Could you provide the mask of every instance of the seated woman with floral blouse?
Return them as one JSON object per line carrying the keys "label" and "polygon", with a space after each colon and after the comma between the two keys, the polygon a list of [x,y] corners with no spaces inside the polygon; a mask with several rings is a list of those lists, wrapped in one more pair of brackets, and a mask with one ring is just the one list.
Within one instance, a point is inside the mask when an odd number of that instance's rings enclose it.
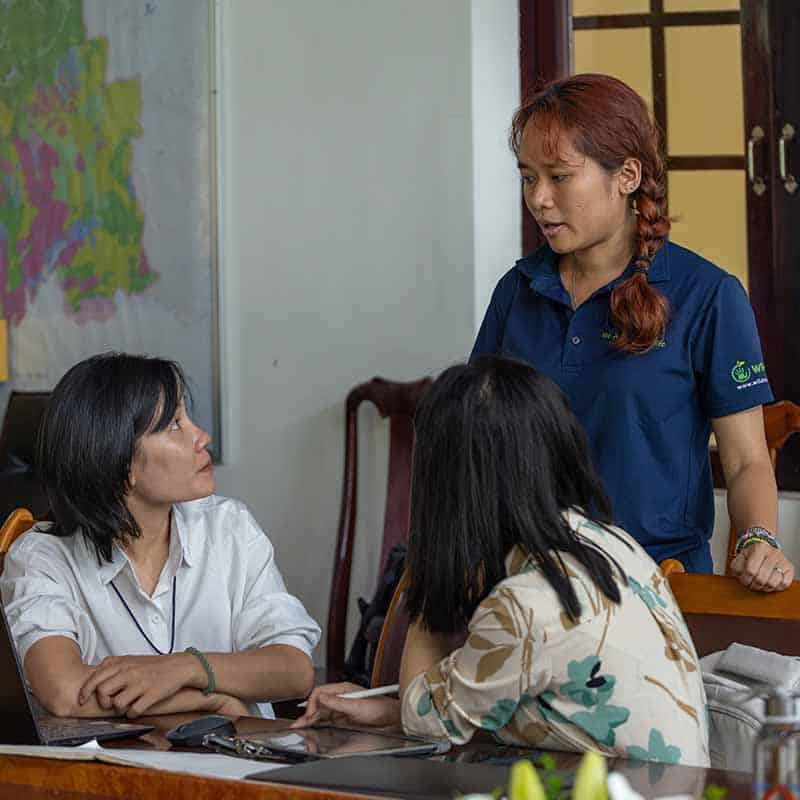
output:
{"label": "seated woman with floral blouse", "polygon": [[[401,698],[344,699],[336,696],[354,686],[337,684],[315,688],[300,726],[330,717],[364,725],[401,726],[406,732],[466,743],[479,729],[492,732],[505,743],[574,751],[596,750],[609,755],[706,766],[709,762],[705,696],[696,654],[679,609],[658,567],[629,534],[611,525],[609,503],[590,464],[585,436],[556,385],[524,363],[484,356],[470,365],[449,368],[435,382],[417,410],[408,570],[411,578],[406,600],[411,621],[400,672]],[[464,645],[452,652],[447,640],[466,626],[468,634]]]}

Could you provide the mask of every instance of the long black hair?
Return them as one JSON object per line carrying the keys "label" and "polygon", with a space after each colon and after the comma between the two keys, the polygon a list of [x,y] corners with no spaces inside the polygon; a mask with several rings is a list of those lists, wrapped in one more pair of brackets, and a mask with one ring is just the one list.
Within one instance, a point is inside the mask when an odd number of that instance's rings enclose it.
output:
{"label": "long black hair", "polygon": [[59,536],[70,536],[80,531],[94,547],[101,562],[112,560],[112,542],[140,536],[141,530],[124,502],[130,489],[129,477],[138,442],[144,434],[163,430],[169,425],[182,399],[187,397],[186,379],[178,363],[164,359],[116,353],[107,353],[88,358],[72,367],[55,387],[40,429],[37,450],[38,471],[46,490],[53,521],[50,532]]}
{"label": "long black hair", "polygon": [[415,441],[408,562],[410,581],[406,604],[412,620],[420,617],[430,631],[449,635],[463,629],[478,605],[506,575],[505,559],[514,544],[533,557],[559,598],[562,607],[574,620],[582,609],[558,553],[569,553],[584,566],[599,588],[611,601],[620,602],[620,592],[612,572],[612,562],[625,582],[625,574],[606,553],[574,533],[562,512],[576,507],[600,524],[611,523],[611,506],[590,461],[586,437],[557,385],[523,362],[486,355],[467,365],[453,366],[441,374],[422,399],[415,416]]}

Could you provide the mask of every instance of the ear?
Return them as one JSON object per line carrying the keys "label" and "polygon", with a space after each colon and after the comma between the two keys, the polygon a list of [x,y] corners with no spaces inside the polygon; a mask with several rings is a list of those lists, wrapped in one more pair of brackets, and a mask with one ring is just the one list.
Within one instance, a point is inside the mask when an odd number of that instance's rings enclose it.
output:
{"label": "ear", "polygon": [[626,196],[632,194],[638,189],[641,184],[642,176],[642,167],[640,159],[631,157],[627,157],[623,163],[617,174],[618,187],[621,194]]}

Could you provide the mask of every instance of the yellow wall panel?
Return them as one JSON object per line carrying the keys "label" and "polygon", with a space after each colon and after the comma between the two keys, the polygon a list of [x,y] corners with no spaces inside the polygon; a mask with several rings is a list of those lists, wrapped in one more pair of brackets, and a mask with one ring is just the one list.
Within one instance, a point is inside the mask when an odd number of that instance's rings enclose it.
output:
{"label": "yellow wall panel", "polygon": [[746,236],[745,179],[744,171],[737,170],[673,171],[669,173],[669,211],[671,216],[680,218],[672,224],[671,240],[697,252],[723,269],[737,276],[747,289],[747,243]]}
{"label": "yellow wall panel", "polygon": [[580,30],[573,31],[573,64],[575,73],[593,72],[610,74],[624,81],[637,91],[652,109],[651,50],[649,28],[632,28],[628,29]]}
{"label": "yellow wall panel", "polygon": [[740,25],[724,25],[720,26],[669,27],[665,29],[666,62],[668,150],[671,155],[744,154],[744,141]]}
{"label": "yellow wall panel", "polygon": [[665,0],[663,9],[667,12],[719,11],[728,10],[739,10],[741,5],[740,0]]}
{"label": "yellow wall panel", "polygon": [[572,13],[574,17],[610,14],[649,13],[650,9],[650,0],[572,0]]}

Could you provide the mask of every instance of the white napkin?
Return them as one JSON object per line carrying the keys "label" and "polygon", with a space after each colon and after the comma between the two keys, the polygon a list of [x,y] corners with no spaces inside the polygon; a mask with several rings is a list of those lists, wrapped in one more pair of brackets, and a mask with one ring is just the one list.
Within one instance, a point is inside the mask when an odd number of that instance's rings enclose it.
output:
{"label": "white napkin", "polygon": [[733,643],[722,654],[715,666],[715,671],[743,677],[757,683],[783,689],[795,689],[800,683],[800,658],[785,655],[752,647],[738,643]]}

